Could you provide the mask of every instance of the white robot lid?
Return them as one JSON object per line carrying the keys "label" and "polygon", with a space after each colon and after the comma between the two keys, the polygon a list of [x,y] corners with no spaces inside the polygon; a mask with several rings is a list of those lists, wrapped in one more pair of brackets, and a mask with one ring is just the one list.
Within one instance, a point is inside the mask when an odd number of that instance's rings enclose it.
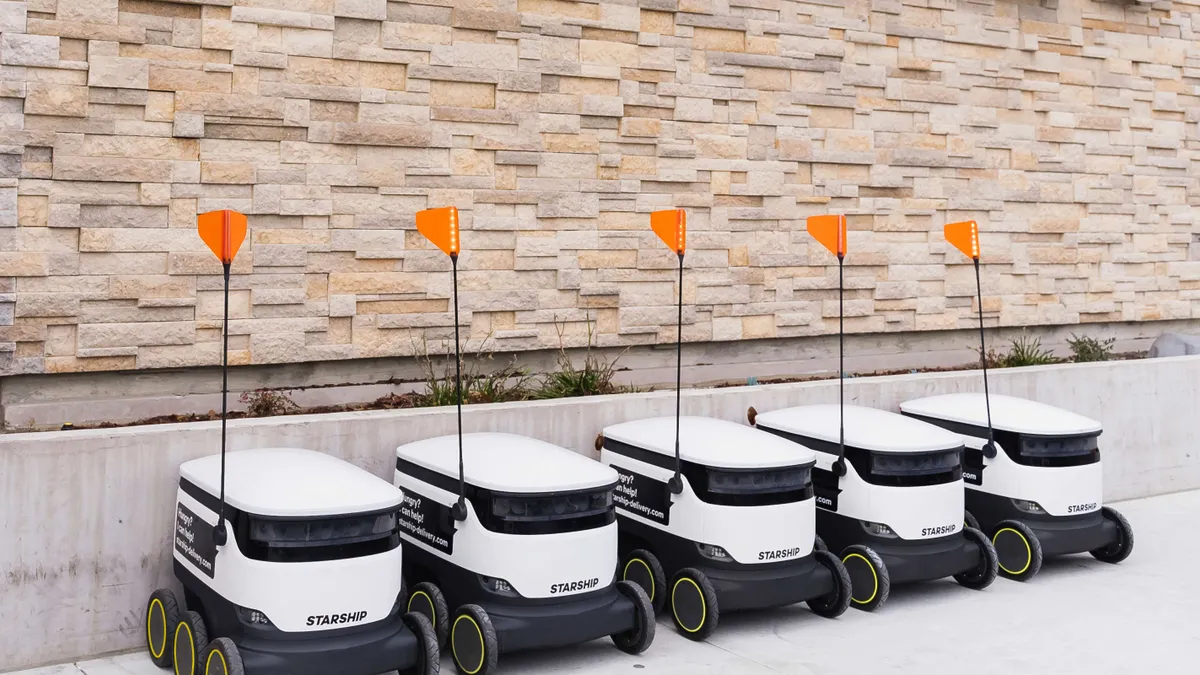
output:
{"label": "white robot lid", "polygon": [[[554,493],[604,487],[615,484],[618,478],[615,470],[566,448],[525,436],[502,433],[463,433],[463,462],[465,481],[473,486],[498,492],[519,493]],[[448,435],[414,442],[396,447],[396,457],[440,474],[457,478],[459,469],[457,435]]]}
{"label": "white robot lid", "polygon": [[[936,426],[892,412],[861,406],[844,406],[845,442],[847,446],[874,452],[906,454],[943,451],[961,448],[963,444],[961,436]],[[755,419],[756,425],[837,444],[839,440],[839,405],[809,405],[777,410],[758,414]]]}
{"label": "white robot lid", "polygon": [[[235,508],[254,515],[285,517],[335,516],[384,510],[400,506],[404,494],[388,482],[352,464],[324,453],[298,448],[263,448],[229,452],[226,456],[225,491],[226,502]],[[220,495],[221,457],[217,454],[185,462],[180,467],[180,476],[216,498]]]}
{"label": "white robot lid", "polygon": [[[680,420],[680,455],[683,460],[715,468],[736,469],[749,469],[804,465],[815,462],[815,453],[805,446],[741,424],[715,418],[683,416]],[[674,458],[675,430],[675,417],[660,417],[639,420],[608,426],[603,431],[604,438]]]}
{"label": "white robot lid", "polygon": [[[1001,395],[990,395],[992,424],[996,429],[1022,434],[1048,436],[1068,436],[1099,433],[1103,429],[1099,422],[1066,410],[1031,400]],[[981,427],[987,427],[987,409],[984,395],[980,393],[961,393],[922,398],[900,403],[902,412],[912,415]]]}

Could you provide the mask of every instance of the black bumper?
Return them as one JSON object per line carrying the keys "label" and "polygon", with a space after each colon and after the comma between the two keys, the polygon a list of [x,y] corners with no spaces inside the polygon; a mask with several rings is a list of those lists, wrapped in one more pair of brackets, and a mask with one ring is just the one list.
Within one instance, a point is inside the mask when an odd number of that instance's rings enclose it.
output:
{"label": "black bumper", "polygon": [[885,564],[892,584],[933,580],[948,577],[977,567],[981,561],[981,552],[978,546],[970,541],[963,534],[960,533],[932,540],[893,542],[878,538],[860,542],[871,547],[881,558]]}
{"label": "black bumper", "polygon": [[393,617],[368,628],[357,629],[352,632],[336,631],[307,634],[289,634],[286,639],[272,639],[247,635],[237,644],[247,675],[327,675],[334,672],[343,675],[374,675],[408,667],[416,662],[420,647],[416,637],[403,623],[401,616],[398,612]]}
{"label": "black bumper", "polygon": [[816,561],[812,554],[803,558],[778,564],[719,567],[700,565],[696,567],[706,575],[716,591],[721,612],[787,606],[829,594],[836,588],[832,572]]}
{"label": "black bumper", "polygon": [[479,603],[488,614],[497,633],[501,653],[573,645],[627,631],[635,626],[635,607],[633,601],[622,594],[613,583],[607,588],[581,596],[519,604],[490,601]]}
{"label": "black bumper", "polygon": [[1041,545],[1044,557],[1049,557],[1088,552],[1119,541],[1120,531],[1115,523],[1103,517],[1100,510],[1083,516],[1040,519],[1021,519],[1036,535]]}

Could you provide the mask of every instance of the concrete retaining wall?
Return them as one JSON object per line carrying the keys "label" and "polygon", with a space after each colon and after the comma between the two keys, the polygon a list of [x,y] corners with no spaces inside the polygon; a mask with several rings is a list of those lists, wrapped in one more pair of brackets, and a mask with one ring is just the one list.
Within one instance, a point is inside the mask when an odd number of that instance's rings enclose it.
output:
{"label": "concrete retaining wall", "polygon": [[[0,436],[0,584],[0,671],[140,646],[144,603],[151,589],[172,582],[169,561],[173,492],[179,463],[219,449],[219,422]],[[1200,466],[1194,430],[1200,415],[1200,357],[1053,366],[995,371],[992,390],[1065,407],[1104,421],[1105,499],[1114,501],[1200,487]],[[397,444],[454,431],[453,408],[351,413],[235,421],[230,424],[230,447],[234,450],[266,445],[294,445],[323,450],[390,478],[393,449]],[[671,391],[528,403],[469,406],[464,410],[465,429],[523,433],[592,455],[595,435],[608,423],[674,412],[674,396]],[[836,381],[684,391],[683,412],[744,422],[747,405],[763,411],[789,405],[836,401]],[[979,373],[957,372],[848,380],[846,401],[894,410],[900,401],[921,396],[980,389]]]}

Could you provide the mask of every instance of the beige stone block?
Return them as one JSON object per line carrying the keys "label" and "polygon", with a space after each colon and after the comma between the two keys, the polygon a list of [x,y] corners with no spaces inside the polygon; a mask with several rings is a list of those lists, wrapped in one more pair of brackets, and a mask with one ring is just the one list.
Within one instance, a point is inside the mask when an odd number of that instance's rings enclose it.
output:
{"label": "beige stone block", "polygon": [[570,0],[517,0],[517,7],[519,12],[528,13],[552,17],[594,20],[600,20],[600,5],[587,3],[577,2]]}
{"label": "beige stone block", "polygon": [[446,106],[491,109],[496,107],[496,88],[494,84],[482,83],[458,82],[436,80],[430,82],[429,93],[431,106]]}
{"label": "beige stone block", "polygon": [[697,135],[695,139],[697,156],[705,158],[747,159],[747,137],[736,137],[709,135]]}
{"label": "beige stone block", "polygon": [[171,182],[172,174],[172,163],[168,161],[144,160],[134,162],[128,159],[81,157],[64,156],[55,158],[53,175],[56,180],[140,182]]}
{"label": "beige stone block", "polygon": [[403,91],[406,87],[406,66],[402,64],[363,62],[360,66],[360,82],[362,87],[383,89],[391,91]]}
{"label": "beige stone block", "polygon": [[479,151],[468,149],[452,149],[450,153],[451,161],[451,170],[455,176],[487,176],[493,174],[492,151]]}
{"label": "beige stone block", "polygon": [[694,30],[692,43],[694,48],[699,49],[727,52],[746,52],[746,36],[744,31],[713,28],[697,27]]}
{"label": "beige stone block", "polygon": [[745,67],[745,83],[748,88],[772,91],[788,91],[792,89],[791,77],[788,71],[774,68]]}
{"label": "beige stone block", "polygon": [[178,140],[171,138],[163,138],[109,135],[95,135],[85,137],[82,154],[93,157],[128,157],[169,160],[194,160],[199,158],[199,142],[190,139]]}
{"label": "beige stone block", "polygon": [[48,226],[49,208],[49,197],[42,195],[17,195],[17,206],[18,224],[22,227],[44,227]]}
{"label": "beige stone block", "polygon": [[300,84],[330,86],[353,87],[359,86],[360,80],[360,64],[356,61],[347,61],[291,55],[288,59],[284,75],[286,81]]}
{"label": "beige stone block", "polygon": [[776,333],[775,319],[774,315],[761,315],[757,316],[746,316],[741,318],[742,329],[741,339],[753,339],[770,338],[775,337]]}
{"label": "beige stone block", "polygon": [[88,88],[84,86],[74,86],[44,83],[29,83],[25,99],[25,113],[36,115],[50,115],[68,117],[86,117],[88,109]]}
{"label": "beige stone block", "polygon": [[589,40],[579,40],[579,58],[582,63],[633,68],[638,67],[638,52],[637,45],[616,42]]}
{"label": "beige stone block", "polygon": [[382,21],[387,18],[387,0],[334,0],[333,15],[337,16]]}
{"label": "beige stone block", "polygon": [[174,120],[174,92],[147,92],[145,108],[144,120],[152,122],[169,122]]}
{"label": "beige stone block", "polygon": [[625,155],[620,158],[620,175],[624,176],[639,177],[653,177],[656,173],[657,164],[656,157],[650,156],[637,156]]}
{"label": "beige stone block", "polygon": [[600,141],[594,136],[570,134],[542,133],[542,149],[548,152],[579,153],[599,153]]}
{"label": "beige stone block", "polygon": [[450,45],[453,41],[453,29],[449,26],[414,23],[394,22],[389,21],[383,24],[381,40],[383,47],[390,49],[410,49],[419,45]]}
{"label": "beige stone block", "polygon": [[11,66],[27,66],[56,67],[59,62],[59,37],[54,36],[11,33],[7,32],[0,36],[0,63]]}
{"label": "beige stone block", "polygon": [[677,97],[675,101],[674,119],[683,121],[704,122],[713,122],[713,101],[709,99],[682,97]]}
{"label": "beige stone block", "polygon": [[175,113],[172,128],[172,136],[179,138],[203,138],[205,129],[205,119],[202,113],[181,112]]}
{"label": "beige stone block", "polygon": [[329,274],[329,293],[334,294],[369,294],[392,293],[415,293],[424,292],[425,285],[420,277],[409,273],[395,272],[371,273],[349,273],[335,272]]}
{"label": "beige stone block", "polygon": [[657,119],[645,118],[624,117],[621,121],[620,128],[620,132],[621,136],[652,138],[656,138],[660,135],[662,126],[661,121]]}
{"label": "beige stone block", "polygon": [[578,254],[579,268],[584,269],[603,269],[636,268],[638,251],[634,250],[620,250],[616,251],[606,250],[580,250]]}
{"label": "beige stone block", "polygon": [[224,72],[206,72],[196,69],[185,69],[164,67],[153,63],[149,66],[147,87],[152,90],[171,91],[177,91],[181,90],[220,93],[227,93],[231,91],[232,85],[232,74]]}
{"label": "beige stone block", "polygon": [[77,339],[79,348],[97,348],[160,345],[177,345],[192,344],[195,340],[196,323],[191,321],[131,323],[117,324],[92,323],[78,326]]}
{"label": "beige stone block", "polygon": [[89,59],[88,80],[88,86],[135,89],[147,89],[149,85],[149,60],[142,58],[131,58],[112,56],[94,56]]}
{"label": "beige stone block", "polygon": [[457,44],[433,46],[430,55],[430,64],[436,66],[448,66],[462,68],[473,68],[495,70],[517,70],[518,58],[517,47],[510,45],[462,42]]}
{"label": "beige stone block", "polygon": [[201,183],[242,184],[253,184],[255,180],[255,165],[248,162],[201,161]]}
{"label": "beige stone block", "polygon": [[640,31],[644,33],[656,33],[664,35],[673,35],[675,30],[674,13],[666,11],[659,11],[644,9],[640,9]]}
{"label": "beige stone block", "polygon": [[241,94],[234,96],[204,92],[181,91],[176,94],[176,110],[181,111],[235,117],[274,119],[283,119],[283,98]]}

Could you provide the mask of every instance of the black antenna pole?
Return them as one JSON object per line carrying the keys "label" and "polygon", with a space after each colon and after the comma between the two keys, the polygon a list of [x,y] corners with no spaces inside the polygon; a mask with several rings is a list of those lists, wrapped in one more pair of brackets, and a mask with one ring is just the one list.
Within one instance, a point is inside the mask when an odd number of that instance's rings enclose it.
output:
{"label": "black antenna pole", "polygon": [[681,391],[682,315],[683,305],[682,301],[683,283],[684,255],[683,251],[678,251],[679,271],[677,342],[677,367],[676,390],[677,394],[675,446],[675,474],[669,482],[670,491],[675,494],[682,493],[680,446]]}
{"label": "black antenna pole", "polygon": [[465,521],[466,517],[465,496],[465,485],[463,455],[462,418],[461,360],[459,341],[459,317],[457,287],[457,252],[450,255],[452,263],[455,336],[456,375],[457,428],[458,438],[459,476],[459,495],[458,500],[452,510],[453,517],[459,521]]}
{"label": "black antenna pole", "polygon": [[990,411],[990,398],[987,373],[987,363],[982,304],[982,296],[979,257],[973,257],[977,287],[977,297],[979,305],[978,317],[981,347],[980,351],[985,393],[985,404],[987,413],[988,435],[988,443],[983,449],[983,454],[990,458],[995,456],[994,436]]}
{"label": "black antenna pole", "polygon": [[844,382],[845,378],[844,361],[844,290],[843,271],[844,253],[838,252],[839,272],[839,456],[834,468],[838,476],[845,475],[844,453],[845,449],[844,436]]}
{"label": "black antenna pole", "polygon": [[[219,518],[217,526],[213,533],[214,543],[219,546],[223,546],[227,540],[227,534],[225,529],[224,496],[225,489],[227,406],[227,398],[228,348],[229,294],[231,262],[223,262],[224,288],[223,342],[222,357],[222,403],[221,426],[221,462],[220,507]],[[228,250],[229,227],[228,218],[228,213],[225,213],[225,226],[226,250]]]}

